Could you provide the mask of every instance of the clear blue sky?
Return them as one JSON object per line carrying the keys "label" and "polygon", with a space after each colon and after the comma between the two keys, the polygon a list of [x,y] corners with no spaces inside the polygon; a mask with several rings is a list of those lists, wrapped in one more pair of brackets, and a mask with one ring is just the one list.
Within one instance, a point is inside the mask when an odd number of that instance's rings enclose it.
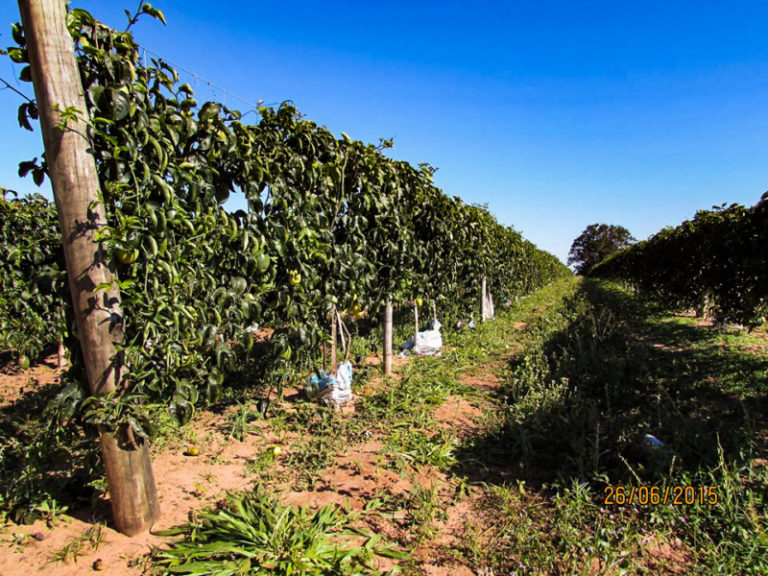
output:
{"label": "clear blue sky", "polygon": [[[228,2],[157,0],[153,3],[165,12],[168,26],[146,19],[134,31],[140,44],[201,77],[185,76],[202,100],[214,99],[245,112],[250,106],[231,95],[272,104],[291,99],[311,120],[364,141],[395,137],[394,157],[437,166],[436,183],[448,194],[472,203],[487,203],[500,222],[513,226],[540,247],[565,260],[572,240],[590,223],[623,224],[639,239],[692,216],[696,210],[725,202],[753,205],[768,186],[768,3],[762,1],[632,2],[551,1],[503,2],[336,1]],[[26,192],[35,189],[31,181],[18,181],[17,162],[40,153],[39,132],[27,136],[16,124],[17,95],[0,90],[0,185]],[[72,1],[112,26],[125,28],[124,8],[135,9],[137,0]],[[15,2],[7,0],[0,6],[1,45],[10,45],[9,23],[18,19]],[[6,59],[0,60],[0,77],[13,82],[14,66]]]}

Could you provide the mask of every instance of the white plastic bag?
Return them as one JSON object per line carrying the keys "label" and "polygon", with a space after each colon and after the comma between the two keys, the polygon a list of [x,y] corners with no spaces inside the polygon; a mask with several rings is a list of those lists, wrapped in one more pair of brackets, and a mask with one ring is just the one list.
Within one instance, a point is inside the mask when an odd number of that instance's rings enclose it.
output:
{"label": "white plastic bag", "polygon": [[342,406],[352,399],[352,392],[351,388],[352,380],[352,365],[348,360],[339,365],[336,374],[336,382],[331,388],[330,403],[338,407]]}
{"label": "white plastic bag", "polygon": [[413,353],[423,356],[440,356],[442,347],[441,324],[437,319],[434,319],[432,329],[420,332],[418,334],[415,342],[412,346]]}
{"label": "white plastic bag", "polygon": [[488,287],[484,284],[484,293],[482,294],[483,302],[481,313],[481,320],[485,321],[494,318],[495,314],[493,299],[490,291]]}
{"label": "white plastic bag", "polygon": [[352,392],[351,388],[352,380],[352,365],[348,360],[338,366],[337,371],[335,375],[328,374],[323,371],[318,375],[313,375],[306,385],[306,391],[308,398],[319,401],[326,405],[330,406],[341,407],[352,399]]}

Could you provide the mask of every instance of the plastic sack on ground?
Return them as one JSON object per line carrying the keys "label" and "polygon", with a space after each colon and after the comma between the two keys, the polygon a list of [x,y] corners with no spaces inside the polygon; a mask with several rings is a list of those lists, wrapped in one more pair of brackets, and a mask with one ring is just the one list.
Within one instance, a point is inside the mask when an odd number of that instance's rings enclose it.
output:
{"label": "plastic sack on ground", "polygon": [[352,392],[351,388],[352,382],[352,364],[347,360],[338,366],[336,376],[336,384],[332,387],[331,396],[332,403],[337,406],[341,406],[352,400]]}
{"label": "plastic sack on ground", "polygon": [[352,367],[350,362],[346,361],[339,365],[335,375],[328,374],[324,371],[320,371],[320,374],[315,374],[311,377],[306,386],[307,395],[310,399],[319,401],[326,405],[338,407],[342,406],[351,400],[352,396],[351,383],[352,385]]}
{"label": "plastic sack on ground", "polygon": [[432,324],[432,329],[419,332],[416,341],[412,338],[405,342],[402,347],[404,350],[408,350],[415,354],[423,356],[439,356],[441,353],[442,345],[441,324],[436,318]]}

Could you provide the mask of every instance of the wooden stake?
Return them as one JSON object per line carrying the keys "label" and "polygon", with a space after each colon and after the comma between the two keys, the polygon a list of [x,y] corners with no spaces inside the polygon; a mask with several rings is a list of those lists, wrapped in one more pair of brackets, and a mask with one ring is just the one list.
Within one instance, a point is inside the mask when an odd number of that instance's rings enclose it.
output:
{"label": "wooden stake", "polygon": [[65,366],[65,350],[63,342],[60,338],[58,342],[57,357],[57,365],[59,369],[63,369]]}
{"label": "wooden stake", "polygon": [[393,342],[393,308],[391,298],[388,298],[386,302],[384,322],[384,375],[392,375]]}
{"label": "wooden stake", "polygon": [[337,311],[335,306],[333,306],[331,312],[331,374],[335,374],[337,369],[337,320],[336,315]]}
{"label": "wooden stake", "polygon": [[481,322],[487,320],[487,311],[486,306],[487,302],[486,293],[486,288],[487,280],[484,274],[481,280],[481,314],[480,316]]}
{"label": "wooden stake", "polygon": [[[103,395],[117,388],[126,372],[113,346],[123,338],[123,319],[118,290],[96,291],[95,287],[101,284],[115,284],[117,277],[106,263],[104,250],[94,239],[106,222],[104,207],[99,197],[99,184],[93,157],[89,154],[88,125],[80,120],[70,120],[65,130],[60,127],[61,111],[74,108],[79,115],[85,115],[87,110],[73,49],[73,42],[66,26],[66,3],[62,0],[18,0],[23,24],[51,182],[58,213],[70,287],[90,391],[94,395]],[[129,439],[125,429],[112,436],[102,429],[102,449],[115,525],[120,532],[131,536],[148,530],[159,517],[159,506],[147,444],[141,438]]]}
{"label": "wooden stake", "polygon": [[418,306],[415,302],[414,305],[414,310],[415,326],[414,343],[414,347],[418,345],[419,331],[419,321]]}

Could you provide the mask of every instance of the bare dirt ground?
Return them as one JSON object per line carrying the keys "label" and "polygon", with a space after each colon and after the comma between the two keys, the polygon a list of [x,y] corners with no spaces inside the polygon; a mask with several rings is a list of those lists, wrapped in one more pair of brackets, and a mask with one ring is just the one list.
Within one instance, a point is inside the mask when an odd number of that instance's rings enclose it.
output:
{"label": "bare dirt ground", "polygon": [[[445,553],[456,546],[466,521],[473,513],[471,488],[465,498],[455,499],[456,482],[430,465],[406,473],[384,466],[387,457],[380,438],[374,433],[365,441],[349,446],[322,471],[320,481],[299,491],[286,464],[293,445],[301,440],[296,433],[271,430],[268,421],[258,421],[242,442],[231,436],[231,415],[203,412],[183,428],[184,434],[153,455],[153,468],[161,501],[162,516],[151,532],[130,538],[116,532],[110,524],[109,503],[103,499],[94,510],[69,510],[50,525],[40,520],[31,525],[9,525],[0,530],[0,575],[23,576],[39,572],[52,576],[66,576],[91,573],[98,567],[108,574],[139,576],[147,569],[147,556],[154,548],[164,546],[169,540],[153,533],[185,523],[196,511],[220,501],[228,490],[252,490],[257,475],[251,467],[265,451],[280,447],[280,453],[272,477],[278,479],[272,486],[285,502],[317,507],[333,502],[359,510],[372,499],[383,494],[407,497],[414,488],[434,494],[440,502],[453,502],[430,526],[429,533],[421,535],[413,560],[424,574],[463,576],[473,572]],[[0,405],[16,402],[25,392],[57,383],[58,374],[53,357],[22,372],[12,368],[0,375]],[[459,437],[476,433],[483,407],[460,396],[451,396],[435,410],[434,417],[439,427],[449,427]],[[377,532],[396,541],[403,541],[408,527],[407,518],[396,516],[392,519],[372,521]],[[466,376],[466,384],[487,388],[498,385],[497,377],[489,373]],[[286,389],[283,408],[291,410],[299,391]],[[381,385],[381,378],[373,378],[358,394],[371,392]],[[407,360],[397,358],[394,371],[400,370]],[[190,445],[200,450],[197,456],[187,455]]]}

